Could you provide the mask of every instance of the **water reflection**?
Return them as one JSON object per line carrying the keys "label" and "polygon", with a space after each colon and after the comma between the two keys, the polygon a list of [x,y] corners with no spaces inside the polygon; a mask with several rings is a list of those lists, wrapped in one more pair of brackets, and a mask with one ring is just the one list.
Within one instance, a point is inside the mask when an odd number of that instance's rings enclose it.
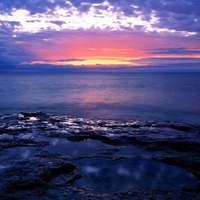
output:
{"label": "water reflection", "polygon": [[1,88],[0,95],[0,112],[5,113],[40,110],[44,112],[62,115],[68,115],[84,117],[92,117],[125,118],[129,117],[131,118],[140,116],[146,119],[156,119],[181,121],[193,123],[199,123],[199,117],[200,108],[199,99],[200,94],[199,85],[199,75],[181,74],[183,75],[171,74],[97,74],[86,74],[63,74],[56,75],[44,74],[40,75],[36,74],[30,75],[2,75],[0,81]]}
{"label": "water reflection", "polygon": [[54,153],[59,153],[71,156],[71,157],[82,156],[88,156],[97,154],[100,152],[99,149],[104,148],[112,148],[113,146],[105,144],[99,141],[87,140],[86,140],[82,142],[71,142],[66,139],[54,138],[47,138],[47,139],[50,143],[51,144],[43,149],[50,151]]}
{"label": "water reflection", "polygon": [[13,148],[6,149],[2,151],[1,152],[1,159],[19,158],[23,158],[24,159],[29,158],[34,155],[34,154],[36,151],[34,147],[15,147]]}
{"label": "water reflection", "polygon": [[182,169],[176,167],[170,166],[165,164],[142,158],[138,159],[131,158],[123,160],[113,161],[109,161],[103,158],[91,158],[89,159],[84,159],[75,161],[75,163],[81,170],[83,174],[83,178],[77,181],[76,184],[78,186],[85,186],[99,192],[109,192],[120,191],[122,192],[135,189],[157,189],[155,188],[169,189],[180,188],[184,186],[195,186],[197,181],[194,176]]}
{"label": "water reflection", "polygon": [[[142,150],[133,146],[122,146],[118,148],[118,151],[114,151],[117,149],[114,146],[105,144],[99,141],[89,140],[74,143],[66,140],[67,139],[49,139],[50,145],[46,149],[52,152],[56,153],[60,153],[71,156],[73,163],[82,171],[83,178],[77,181],[76,184],[78,186],[85,186],[99,192],[125,191],[133,189],[150,189],[163,188],[165,189],[180,188],[184,186],[196,186],[197,180],[192,174],[188,172],[183,169],[147,159],[143,158],[134,157],[133,155],[143,155]],[[126,156],[131,157],[126,159],[111,161],[101,153],[105,151],[106,152],[111,152],[110,156],[111,155],[120,156]]]}
{"label": "water reflection", "polygon": [[[191,173],[187,172],[183,169],[140,157],[136,156],[132,156],[140,152],[136,147],[129,146],[127,147],[123,146],[118,148],[118,151],[114,151],[115,147],[111,145],[104,144],[99,141],[88,140],[81,142],[71,142],[66,139],[50,138],[46,138],[51,144],[43,149],[55,153],[60,153],[71,157],[71,162],[75,164],[81,171],[83,178],[76,181],[74,185],[82,187],[85,186],[98,192],[103,192],[124,191],[136,189],[153,189],[160,188],[169,189],[180,188],[184,186],[191,187],[189,186],[195,187],[197,180]],[[24,159],[32,157],[37,151],[37,149],[30,147],[17,147],[4,150],[1,153],[1,161],[0,169],[8,167],[13,164],[12,163],[7,162],[13,158],[22,158]],[[126,154],[127,158],[113,161],[111,158],[115,155],[117,156]],[[102,151],[104,148],[108,152],[112,152],[112,155],[102,155]],[[40,139],[44,139],[42,136]]]}

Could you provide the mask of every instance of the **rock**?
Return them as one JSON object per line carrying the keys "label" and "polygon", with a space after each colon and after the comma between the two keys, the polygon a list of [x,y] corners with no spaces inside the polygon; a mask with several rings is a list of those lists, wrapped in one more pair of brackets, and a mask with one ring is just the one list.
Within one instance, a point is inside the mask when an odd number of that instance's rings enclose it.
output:
{"label": "rock", "polygon": [[197,185],[196,191],[199,193],[200,193],[200,180]]}
{"label": "rock", "polygon": [[[147,199],[177,199],[181,196],[188,195],[193,199],[199,199],[199,182],[196,189],[190,190],[132,190],[122,193],[118,192],[106,194],[101,194],[90,190],[90,188],[78,187],[74,185],[77,179],[81,178],[81,174],[79,170],[72,162],[67,155],[52,154],[41,149],[50,144],[45,137],[64,138],[69,141],[78,142],[90,139],[102,142],[103,143],[109,145],[109,148],[101,149],[99,155],[93,155],[90,157],[100,156],[112,160],[128,159],[126,155],[116,155],[121,152],[122,146],[133,146],[140,150],[138,155],[183,168],[191,172],[200,180],[200,125],[191,125],[173,122],[139,121],[132,120],[126,121],[100,120],[75,118],[64,116],[49,115],[42,112],[24,113],[0,116],[0,151],[17,147],[34,148],[36,153],[28,158],[8,158],[3,161],[5,165],[1,167],[0,173],[1,179],[0,186],[0,199],[4,200],[11,199],[47,199],[52,199],[45,194],[46,190],[57,190],[59,194],[64,194],[64,199]],[[35,136],[42,139],[38,140],[34,139]],[[29,139],[29,135],[34,136]]]}
{"label": "rock", "polygon": [[22,139],[14,138],[10,139],[5,138],[1,139],[0,140],[0,147],[2,150],[5,149],[16,147],[35,147],[39,148],[44,147],[50,144],[48,143],[50,142],[44,141],[38,141],[31,139]]}
{"label": "rock", "polygon": [[169,127],[176,130],[184,131],[188,132],[191,131],[191,127],[190,127],[186,125],[181,125],[177,124],[179,125],[174,124]]}
{"label": "rock", "polygon": [[68,161],[68,158],[60,155],[60,156],[47,153],[45,157],[43,152],[43,156],[38,155],[35,157],[27,159],[16,159],[12,166],[4,169],[0,171],[1,180],[0,184],[1,188],[0,194],[2,197],[6,197],[11,199],[16,197],[20,197],[21,199],[30,197],[29,195],[37,197],[45,193],[48,188],[52,188],[60,186],[69,186],[74,183],[77,179],[81,178],[81,174],[77,167]]}
{"label": "rock", "polygon": [[46,114],[40,111],[36,112],[24,112],[20,113],[22,116],[27,117],[34,117],[45,116]]}
{"label": "rock", "polygon": [[114,155],[115,153],[120,151],[122,149],[118,148],[108,148],[104,149],[106,148],[102,149],[103,148],[97,150],[100,151],[102,155]]}

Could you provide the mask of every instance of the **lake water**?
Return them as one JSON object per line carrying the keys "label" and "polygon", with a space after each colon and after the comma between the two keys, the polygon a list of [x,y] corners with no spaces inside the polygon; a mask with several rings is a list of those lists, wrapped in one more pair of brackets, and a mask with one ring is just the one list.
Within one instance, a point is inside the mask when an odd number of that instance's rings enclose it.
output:
{"label": "lake water", "polygon": [[195,74],[177,73],[151,73],[147,74],[135,73],[72,73],[68,74],[0,74],[0,114],[15,113],[25,111],[42,111],[48,113],[62,115],[68,115],[76,117],[116,119],[162,120],[170,120],[195,124],[200,122],[200,73]]}

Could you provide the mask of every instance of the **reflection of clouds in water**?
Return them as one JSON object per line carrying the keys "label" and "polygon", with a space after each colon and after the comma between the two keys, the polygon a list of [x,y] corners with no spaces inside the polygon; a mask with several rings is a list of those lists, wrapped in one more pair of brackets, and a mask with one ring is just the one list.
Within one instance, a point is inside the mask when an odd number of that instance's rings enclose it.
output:
{"label": "reflection of clouds in water", "polygon": [[79,155],[79,152],[77,150],[73,150],[72,153],[73,156]]}
{"label": "reflection of clouds in water", "polygon": [[[161,165],[157,170],[157,173],[155,175],[155,180],[160,180],[162,178],[163,174],[166,174],[167,173],[166,168],[166,167]],[[175,171],[174,169],[174,171],[173,174]],[[172,176],[172,173],[171,174]]]}
{"label": "reflection of clouds in water", "polygon": [[96,143],[91,140],[87,140],[86,145],[88,148],[96,148]]}
{"label": "reflection of clouds in water", "polygon": [[129,176],[130,175],[130,171],[129,170],[124,168],[125,167],[119,167],[117,170],[118,175]]}
{"label": "reflection of clouds in water", "polygon": [[34,148],[20,147],[13,147],[15,148],[10,148],[2,151],[1,154],[1,158],[5,158],[8,159],[14,157],[21,157],[25,159],[31,157],[35,151]]}
{"label": "reflection of clouds in water", "polygon": [[26,150],[22,152],[22,157],[25,158],[26,158],[30,157],[31,153],[32,152],[28,149],[26,149]]}
{"label": "reflection of clouds in water", "polygon": [[54,146],[58,145],[59,141],[57,138],[55,139],[53,139],[51,144]]}
{"label": "reflection of clouds in water", "polygon": [[63,152],[68,155],[74,156],[79,155],[80,147],[79,149],[78,142],[76,146],[74,143],[72,143],[65,139],[55,138],[54,138],[49,139],[50,143],[50,145],[46,148],[49,149],[52,151],[53,151],[60,153],[64,153]]}
{"label": "reflection of clouds in water", "polygon": [[[95,189],[95,188],[99,191],[125,191],[131,189],[145,188],[146,189],[153,189],[158,187],[167,188],[180,187],[186,185],[193,184],[195,181],[194,177],[189,173],[184,170],[158,162],[146,159],[141,158],[125,159],[114,161],[110,161],[106,159],[102,158],[96,158],[89,158],[74,160],[73,163],[80,169],[83,174],[84,178],[79,180],[78,182],[90,188]],[[113,150],[113,146],[107,145],[101,142],[92,140],[87,140],[80,142],[70,142],[65,139],[53,139],[49,139],[51,144],[45,149],[49,149],[52,151],[50,152],[63,153],[66,155],[72,156],[91,156],[99,154],[99,149],[109,150]],[[135,148],[125,147],[121,147],[123,151],[122,155],[128,155],[132,154]]]}
{"label": "reflection of clouds in water", "polygon": [[4,164],[0,164],[0,170],[7,168],[8,168],[12,165]]}
{"label": "reflection of clouds in water", "polygon": [[87,166],[84,168],[84,172],[88,174],[100,175],[99,174],[100,170],[101,169],[93,166]]}
{"label": "reflection of clouds in water", "polygon": [[189,177],[188,173],[184,170],[176,167],[166,165],[162,163],[146,159],[129,159],[114,161],[109,161],[105,159],[99,158],[86,159],[82,159],[75,162],[80,169],[83,173],[83,179],[79,180],[79,182],[89,188],[97,190],[101,192],[122,191],[127,191],[131,189],[140,189],[171,188],[177,188],[181,187],[185,185],[194,185],[196,182],[194,176]]}
{"label": "reflection of clouds in water", "polygon": [[132,176],[135,178],[133,179],[140,180],[142,176],[143,176],[145,172],[148,168],[148,166],[146,166],[146,162],[141,162],[140,164],[134,165],[134,167],[132,171]]}

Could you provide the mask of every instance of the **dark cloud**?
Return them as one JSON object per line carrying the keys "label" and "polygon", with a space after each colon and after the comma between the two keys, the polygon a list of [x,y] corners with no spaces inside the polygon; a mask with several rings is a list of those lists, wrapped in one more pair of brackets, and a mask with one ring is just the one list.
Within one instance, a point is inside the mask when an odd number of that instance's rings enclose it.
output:
{"label": "dark cloud", "polygon": [[[18,63],[17,59],[18,61],[17,54],[15,57],[15,53],[16,49],[13,49],[6,46],[2,46],[5,45],[1,43],[3,42],[0,42],[0,47],[1,45],[0,50],[0,71],[3,71],[1,70],[8,68],[12,68],[14,67],[18,64],[17,61]],[[18,52],[17,53],[18,55]]]}
{"label": "dark cloud", "polygon": [[177,63],[186,63],[184,64],[191,63],[195,63],[199,65],[200,65],[200,58],[179,58],[181,57],[173,58],[164,58],[160,57],[162,58],[149,58],[148,60],[154,61],[160,63],[158,62],[165,63],[174,63],[172,64]]}
{"label": "dark cloud", "polygon": [[162,69],[166,68],[164,69],[167,71],[178,71],[185,72],[183,71],[190,72],[200,72],[200,59],[198,58],[184,59],[183,57],[182,59],[178,58],[154,58],[156,59],[151,59],[152,63],[151,61],[152,65],[150,66],[154,66],[156,65]]}
{"label": "dark cloud", "polygon": [[66,59],[52,60],[47,60],[43,59],[42,61],[47,62],[56,62],[54,61],[59,62],[70,62],[81,61],[85,61],[86,59],[72,58],[68,58],[70,59]]}
{"label": "dark cloud", "polygon": [[148,53],[153,54],[170,54],[189,55],[196,54],[200,54],[200,50],[195,49],[191,49],[193,50],[183,47],[178,47],[176,48],[156,48],[154,49],[150,52]]}
{"label": "dark cloud", "polygon": [[[109,0],[109,2],[119,8],[124,14],[128,16],[131,15],[137,16],[141,16],[143,20],[145,20],[150,21],[153,13],[155,18],[156,16],[158,19],[157,23],[154,26],[158,28],[165,28],[172,29],[177,31],[200,32],[200,1],[198,0],[181,0],[183,1],[177,0],[172,1],[166,0],[161,1],[149,0],[142,1],[140,0],[136,0],[132,1],[126,0],[119,0],[117,1],[113,0]],[[129,6],[131,5],[135,7],[134,8]]]}
{"label": "dark cloud", "polygon": [[29,10],[32,14],[38,12],[44,12],[46,11],[45,7],[46,9],[46,3],[49,1],[43,0],[39,1],[29,0],[26,1],[22,0],[14,1],[16,0],[8,0],[10,1],[3,0],[5,1],[1,2],[0,6],[2,14],[3,13],[9,13],[14,9],[25,9]]}
{"label": "dark cloud", "polygon": [[[21,40],[17,38],[12,37],[9,35],[4,34],[4,37],[0,37],[0,59],[1,67],[3,66],[7,66],[9,65],[14,66],[19,64],[24,61],[29,61],[35,57],[28,52],[21,49],[19,44],[25,39]],[[26,36],[23,36],[23,38],[26,38]]]}
{"label": "dark cloud", "polygon": [[1,21],[0,19],[0,40],[5,37],[9,37],[7,36],[12,35],[13,30],[16,25],[20,25],[20,23],[18,22],[9,22]]}
{"label": "dark cloud", "polygon": [[199,32],[200,30],[200,11],[199,13],[200,7],[200,1],[192,0],[186,0],[182,1],[178,0],[170,1],[164,0],[166,1],[149,1],[151,0],[145,2],[149,2],[149,4],[145,5],[142,12],[145,13],[149,12],[152,10],[156,11],[154,12],[155,16],[160,20],[155,24],[156,27],[161,28],[165,28],[172,29],[178,31]]}
{"label": "dark cloud", "polygon": [[[8,0],[2,0],[2,2],[0,2],[0,8],[2,13],[9,13],[14,9],[24,9],[29,10],[31,14],[39,13],[43,13],[47,12],[48,9],[53,9],[57,6],[59,6],[62,8],[69,8],[69,1],[73,6],[77,7],[80,7],[82,3],[87,3],[91,4],[96,3],[102,3],[105,1],[103,0],[83,0],[85,1],[79,0],[68,0],[70,1],[62,0],[54,0],[56,1],[48,0]],[[83,9],[83,7],[79,8],[82,9]]]}
{"label": "dark cloud", "polygon": [[140,68],[147,68],[151,71],[153,71],[154,68],[157,68],[158,71],[162,71],[163,70],[167,71],[190,72],[200,72],[200,58],[181,58],[177,56],[177,58],[168,58],[164,57],[156,58],[148,58],[142,59],[138,61],[134,60],[129,60],[132,62],[137,66],[138,63],[138,66],[143,66]]}
{"label": "dark cloud", "polygon": [[57,61],[63,62],[67,62],[80,61],[85,61],[87,59],[81,59],[75,58],[72,58],[68,59],[62,59]]}

